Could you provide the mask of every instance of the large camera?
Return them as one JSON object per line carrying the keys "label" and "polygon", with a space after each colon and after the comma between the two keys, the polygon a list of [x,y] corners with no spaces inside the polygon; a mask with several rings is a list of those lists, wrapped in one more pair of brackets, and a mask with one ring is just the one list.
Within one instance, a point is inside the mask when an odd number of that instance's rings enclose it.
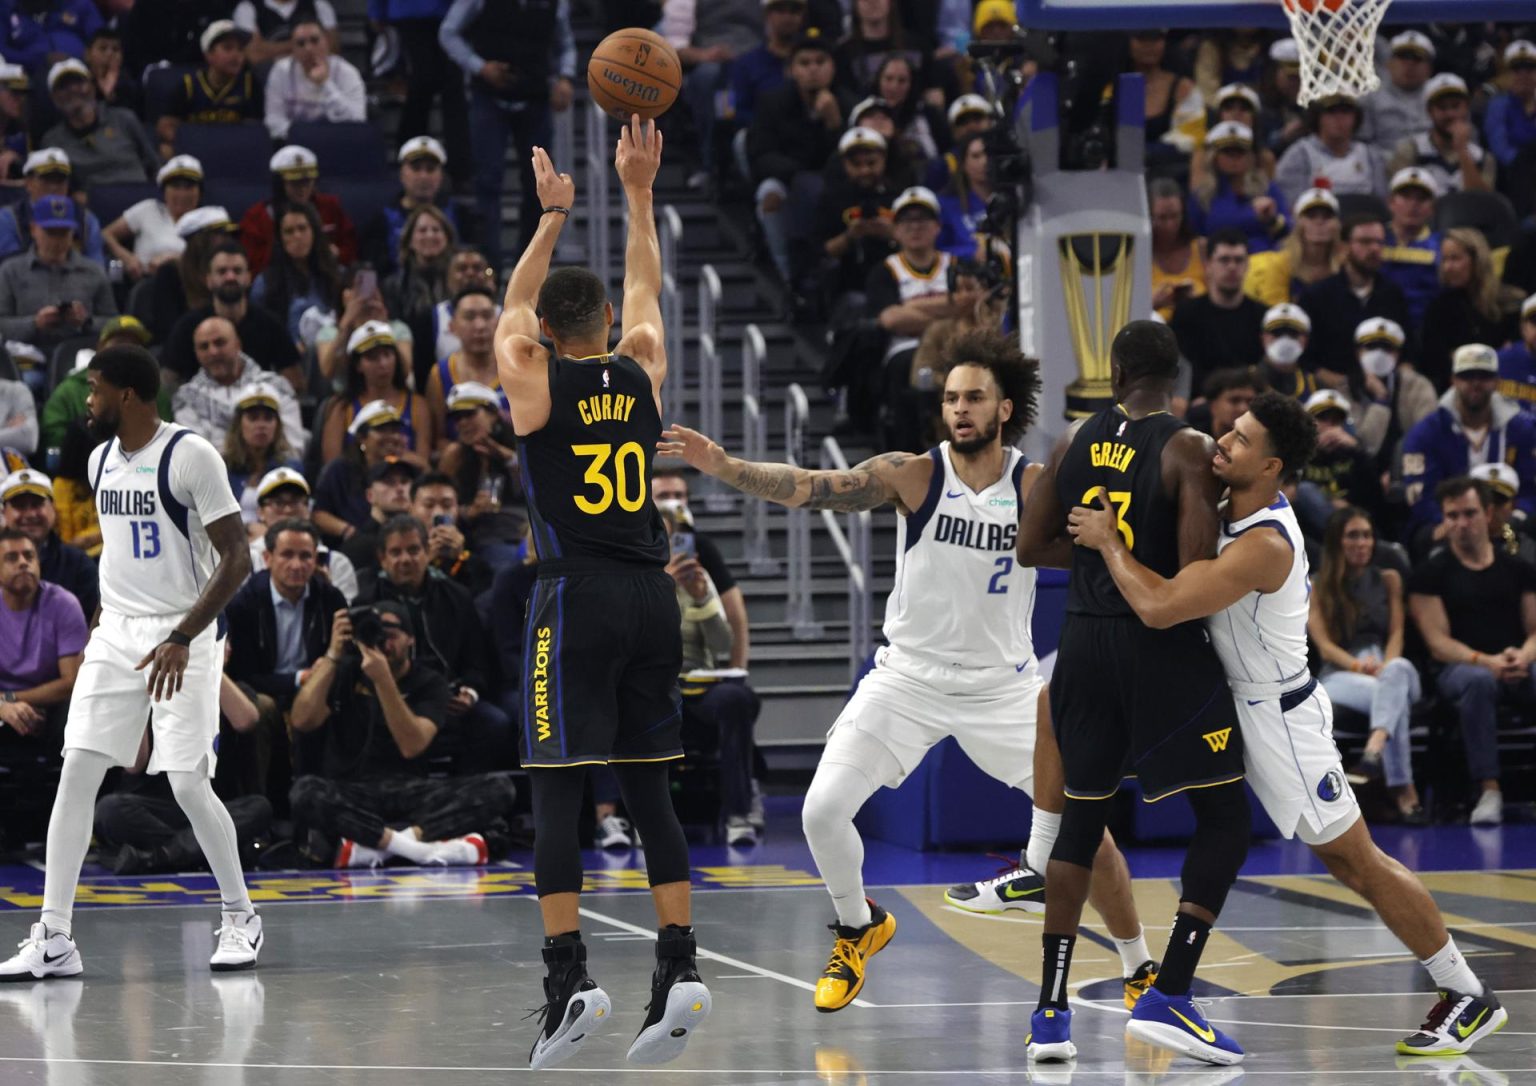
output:
{"label": "large camera", "polygon": [[386,632],[378,611],[370,606],[356,606],[348,609],[347,613],[352,625],[352,646],[355,652],[355,646],[362,645],[374,649],[381,648],[386,638]]}

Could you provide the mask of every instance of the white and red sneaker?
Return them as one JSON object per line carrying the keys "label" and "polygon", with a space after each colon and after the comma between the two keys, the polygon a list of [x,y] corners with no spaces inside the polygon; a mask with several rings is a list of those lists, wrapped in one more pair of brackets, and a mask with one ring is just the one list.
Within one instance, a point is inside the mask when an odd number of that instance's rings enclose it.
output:
{"label": "white and red sneaker", "polygon": [[336,868],[377,868],[383,866],[387,860],[387,854],[381,850],[363,846],[352,840],[343,838],[340,843],[335,862]]}
{"label": "white and red sneaker", "polygon": [[484,839],[481,835],[473,833],[462,837],[436,842],[433,846],[431,855],[426,863],[430,866],[479,866],[488,863],[488,848]]}

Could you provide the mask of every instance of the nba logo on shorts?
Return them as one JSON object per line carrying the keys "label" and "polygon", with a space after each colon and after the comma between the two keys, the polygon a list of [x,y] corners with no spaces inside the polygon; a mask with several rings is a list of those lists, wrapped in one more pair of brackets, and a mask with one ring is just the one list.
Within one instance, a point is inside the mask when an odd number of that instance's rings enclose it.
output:
{"label": "nba logo on shorts", "polygon": [[1319,797],[1325,801],[1331,802],[1340,798],[1343,793],[1343,775],[1336,769],[1328,771],[1318,784],[1316,790]]}

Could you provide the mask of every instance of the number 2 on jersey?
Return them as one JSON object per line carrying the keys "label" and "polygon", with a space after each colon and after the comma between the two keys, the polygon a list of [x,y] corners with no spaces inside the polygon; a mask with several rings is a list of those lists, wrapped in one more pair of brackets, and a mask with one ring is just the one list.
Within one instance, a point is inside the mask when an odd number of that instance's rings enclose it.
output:
{"label": "number 2 on jersey", "polygon": [[160,551],[159,524],[154,521],[132,521],[131,525],[134,557],[138,559],[152,559],[158,556]]}
{"label": "number 2 on jersey", "polygon": [[1013,570],[1014,558],[1005,556],[996,559],[994,565],[998,571],[990,578],[987,590],[988,594],[1007,594],[1008,586],[1003,580]]}
{"label": "number 2 on jersey", "polygon": [[[1108,491],[1108,496],[1115,509],[1118,531],[1123,538],[1127,549],[1134,550],[1134,533],[1127,520],[1132,494],[1128,491]],[[1096,488],[1086,491],[1080,503],[1088,507],[1094,499]]]}
{"label": "number 2 on jersey", "polygon": [[[619,446],[615,454],[612,444],[572,444],[571,449],[576,456],[591,458],[582,480],[600,491],[595,501],[583,494],[574,495],[575,504],[584,514],[597,515],[605,513],[616,500],[621,510],[632,513],[640,510],[646,498],[644,453],[639,443],[631,441]],[[612,457],[612,478],[602,470]]]}

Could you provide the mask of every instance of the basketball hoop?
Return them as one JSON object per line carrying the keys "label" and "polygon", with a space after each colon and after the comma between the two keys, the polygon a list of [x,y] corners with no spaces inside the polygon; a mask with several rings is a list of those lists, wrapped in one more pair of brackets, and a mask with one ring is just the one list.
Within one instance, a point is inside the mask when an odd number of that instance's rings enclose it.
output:
{"label": "basketball hoop", "polygon": [[1379,82],[1374,61],[1376,31],[1391,0],[1281,0],[1297,43],[1300,63],[1301,87],[1297,102],[1304,107],[1317,100],[1340,95],[1357,98],[1378,88]]}

